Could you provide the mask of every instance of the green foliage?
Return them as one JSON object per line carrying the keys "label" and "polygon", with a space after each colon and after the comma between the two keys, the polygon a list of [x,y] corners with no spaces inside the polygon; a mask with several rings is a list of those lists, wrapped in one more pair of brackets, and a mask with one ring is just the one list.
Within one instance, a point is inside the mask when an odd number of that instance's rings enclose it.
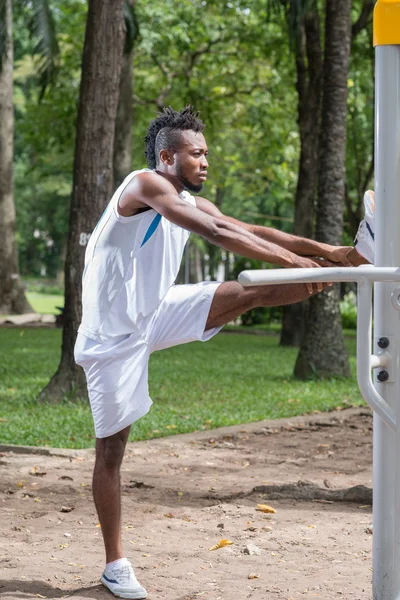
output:
{"label": "green foliage", "polygon": [[58,42],[56,37],[53,17],[48,0],[35,0],[35,3],[29,3],[30,7],[30,17],[28,21],[28,26],[32,36],[35,40],[34,53],[37,57],[37,69],[39,77],[40,89],[40,97],[42,97],[49,84],[53,82],[56,68],[56,63],[59,52]]}
{"label": "green foliage", "polygon": [[41,93],[37,85],[35,65],[31,57],[32,47],[24,27],[26,15],[17,10],[15,17],[16,58],[14,71],[16,118],[15,157],[15,200],[16,204],[20,266],[22,274],[55,276],[62,267],[68,223],[69,201],[71,192],[77,104],[80,76],[80,68],[85,26],[86,3],[78,0],[67,3],[54,0],[51,4],[58,32],[59,60],[56,79],[51,87],[47,88],[40,101]]}
{"label": "green foliage", "polygon": [[[130,439],[138,440],[271,418],[287,417],[317,411],[326,411],[339,406],[358,405],[362,403],[355,379],[354,340],[349,343],[353,373],[351,379],[301,382],[291,377],[297,349],[278,347],[278,337],[246,335],[221,334],[206,344],[194,343],[154,353],[150,362],[150,392],[154,402],[151,412],[133,426]],[[61,331],[54,329],[2,329],[0,338],[0,438],[3,443],[79,448],[94,446],[93,426],[88,403],[84,401],[73,403],[65,400],[55,405],[39,404],[36,397],[58,365],[60,349]]]}
{"label": "green foliage", "polygon": [[[196,105],[205,121],[210,161],[209,178],[203,195],[217,202],[223,211],[242,220],[291,231],[299,152],[294,60],[288,41],[288,14],[270,11],[272,3],[261,0],[229,2],[187,0],[177,3],[172,0],[148,2],[137,0],[134,13],[126,10],[125,17],[135,42],[134,61],[134,152],[132,168],[144,167],[143,137],[149,122],[161,106],[170,104],[177,108],[189,103]],[[38,16],[45,4],[50,7],[58,44],[57,77],[41,99],[34,55],[37,38],[30,38],[27,25],[33,4],[14,1],[15,81],[15,108],[16,124],[15,147],[17,225],[22,274],[54,276],[63,265],[71,189],[77,106],[87,4],[84,0],[51,0],[35,4]],[[358,35],[353,45],[349,83],[347,170],[348,224],[344,242],[350,243],[359,214],[361,197],[372,162],[373,99],[370,30],[365,30]],[[310,5],[304,0],[284,1],[279,4],[293,11],[294,23]],[[361,0],[353,2],[353,22],[357,18],[362,4]],[[323,16],[323,3],[318,2],[319,10]]]}
{"label": "green foliage", "polygon": [[139,33],[139,26],[135,9],[132,0],[125,0],[124,7],[124,16],[126,31],[126,35],[124,51],[126,53],[130,53],[133,48],[136,39]]}
{"label": "green foliage", "polygon": [[356,329],[357,323],[357,301],[355,292],[350,291],[345,295],[343,299],[340,303],[340,308],[342,323],[343,328],[350,329]]}

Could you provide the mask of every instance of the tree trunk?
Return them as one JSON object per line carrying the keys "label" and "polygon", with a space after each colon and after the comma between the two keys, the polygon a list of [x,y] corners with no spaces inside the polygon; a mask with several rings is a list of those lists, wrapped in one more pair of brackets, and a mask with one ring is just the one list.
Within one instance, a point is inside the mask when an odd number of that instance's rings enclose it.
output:
{"label": "tree trunk", "polygon": [[[132,129],[133,125],[133,44],[124,50],[123,56],[120,80],[120,87],[119,100],[115,130],[114,153],[113,163],[114,183],[114,189],[117,188],[131,171],[132,167],[133,135]],[[133,5],[133,0],[129,0],[129,4]]]}
{"label": "tree trunk", "polygon": [[[326,31],[323,99],[318,177],[319,181],[316,232],[316,238],[320,241],[334,245],[341,244],[343,225],[343,208],[345,177],[346,122],[347,102],[347,82],[350,50],[351,28],[351,0],[327,0],[326,11]],[[328,376],[349,376],[350,369],[342,331],[339,304],[339,286],[337,285],[311,298],[308,325],[295,368],[295,375],[304,378],[314,375],[321,377]]]}
{"label": "tree trunk", "polygon": [[[301,146],[298,178],[295,201],[294,234],[300,236],[309,238],[313,236],[314,208],[314,201],[316,192],[317,176],[316,166],[318,158],[319,125],[320,121],[322,88],[322,54],[320,34],[320,23],[318,10],[315,6],[305,15],[296,47],[296,63],[297,79],[296,86],[298,94],[298,120]],[[308,301],[284,306],[280,344],[284,346],[300,346],[304,333],[305,316],[308,308]]]}
{"label": "tree trunk", "polygon": [[86,386],[82,369],[75,364],[73,353],[77,330],[81,320],[81,281],[84,263],[85,246],[111,195],[113,180],[113,152],[124,36],[123,0],[89,0],[89,4],[82,64],[82,75],[78,113],[73,182],[65,272],[65,323],[63,332],[62,355],[58,370],[40,397],[58,401],[67,393],[71,393],[75,396],[86,396]]}
{"label": "tree trunk", "polygon": [[6,36],[6,43],[5,54],[2,58],[0,66],[0,241],[0,314],[33,312],[25,297],[23,285],[19,275],[18,256],[16,237],[16,218],[14,200],[13,162],[13,132],[14,128],[13,105],[13,49],[12,26],[12,0],[6,0],[0,16],[5,26]]}

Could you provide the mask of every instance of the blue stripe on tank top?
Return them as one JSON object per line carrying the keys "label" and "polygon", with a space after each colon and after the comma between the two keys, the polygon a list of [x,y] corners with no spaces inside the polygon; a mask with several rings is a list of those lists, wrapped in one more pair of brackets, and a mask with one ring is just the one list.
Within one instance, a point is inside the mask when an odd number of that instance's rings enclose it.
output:
{"label": "blue stripe on tank top", "polygon": [[371,228],[367,221],[365,221],[367,228],[367,229],[369,232],[373,240],[374,240],[374,233]]}
{"label": "blue stripe on tank top", "polygon": [[142,247],[151,237],[155,232],[160,222],[161,218],[161,214],[157,214],[152,221],[147,230],[140,247]]}

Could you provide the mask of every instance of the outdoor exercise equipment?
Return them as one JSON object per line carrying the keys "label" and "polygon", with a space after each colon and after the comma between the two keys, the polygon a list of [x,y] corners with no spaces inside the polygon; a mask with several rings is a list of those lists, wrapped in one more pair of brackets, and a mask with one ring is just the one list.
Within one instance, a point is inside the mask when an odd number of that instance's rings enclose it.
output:
{"label": "outdoor exercise equipment", "polygon": [[[239,276],[239,282],[245,286],[265,284],[356,281],[358,285],[357,343],[357,378],[362,395],[374,411],[373,454],[373,600],[400,600],[400,267],[400,0],[377,0],[374,11],[374,44],[376,48],[375,67],[376,78],[375,83],[376,98],[375,113],[375,265],[354,268],[298,269],[244,271]],[[374,351],[371,355],[372,288],[374,288]],[[372,382],[371,369],[376,374]]]}

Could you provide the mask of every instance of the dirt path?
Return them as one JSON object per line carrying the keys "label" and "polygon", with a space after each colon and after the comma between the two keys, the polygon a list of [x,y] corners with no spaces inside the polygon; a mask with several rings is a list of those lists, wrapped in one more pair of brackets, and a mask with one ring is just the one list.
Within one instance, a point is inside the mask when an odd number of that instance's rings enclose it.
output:
{"label": "dirt path", "polygon": [[[123,467],[124,540],[128,555],[135,565],[138,578],[147,588],[149,600],[230,600],[371,599],[371,493],[371,480],[372,420],[368,409],[350,409],[325,415],[264,422],[212,431],[129,444]],[[4,447],[0,457],[0,532],[0,599],[11,600],[37,598],[55,599],[63,598],[107,600],[112,597],[98,582],[103,563],[101,535],[91,498],[92,451],[55,451],[49,455],[10,452]],[[270,515],[256,510],[258,503],[273,505],[277,513]],[[208,550],[222,539],[229,539],[234,544],[215,551]],[[346,489],[354,486],[352,502],[339,501]]]}

